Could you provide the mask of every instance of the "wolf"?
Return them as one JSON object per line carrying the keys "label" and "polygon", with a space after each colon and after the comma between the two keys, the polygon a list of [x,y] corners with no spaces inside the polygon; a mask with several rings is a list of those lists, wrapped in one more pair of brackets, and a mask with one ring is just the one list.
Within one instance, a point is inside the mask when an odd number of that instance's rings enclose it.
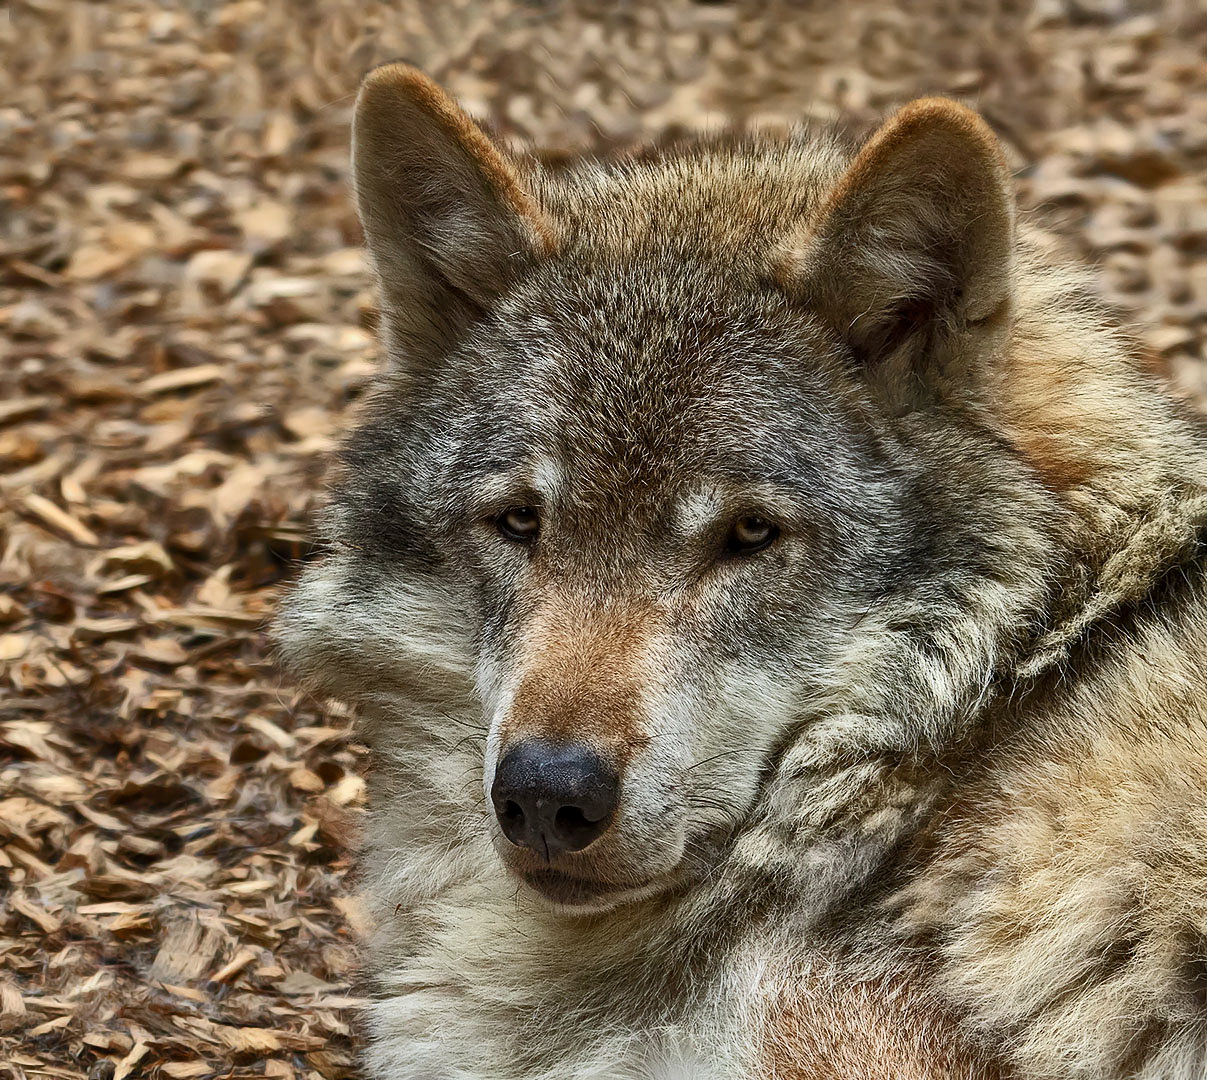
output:
{"label": "wolf", "polygon": [[385,363],[340,454],[324,523],[325,549],[285,599],[276,628],[284,661],[310,689],[354,705],[372,760],[362,874],[375,925],[368,942],[368,1072],[381,1080],[871,1080],[1201,1080],[1207,1073],[1207,437],[1147,370],[1086,279],[1019,218],[1001,146],[978,114],[946,98],[908,103],[857,147],[821,131],[708,138],[554,167],[491,138],[421,71],[394,63],[369,74],[354,109],[355,198],[380,286]]}

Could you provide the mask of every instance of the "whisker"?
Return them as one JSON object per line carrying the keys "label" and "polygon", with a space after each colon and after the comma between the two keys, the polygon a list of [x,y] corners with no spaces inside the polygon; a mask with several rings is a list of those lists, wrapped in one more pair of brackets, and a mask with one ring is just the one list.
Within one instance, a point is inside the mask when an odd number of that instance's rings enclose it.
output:
{"label": "whisker", "polygon": [[758,749],[742,748],[737,748],[725,751],[699,761],[692,765],[687,767],[685,771],[689,771],[718,760],[728,757],[734,757],[751,754],[761,756],[763,755],[763,751]]}

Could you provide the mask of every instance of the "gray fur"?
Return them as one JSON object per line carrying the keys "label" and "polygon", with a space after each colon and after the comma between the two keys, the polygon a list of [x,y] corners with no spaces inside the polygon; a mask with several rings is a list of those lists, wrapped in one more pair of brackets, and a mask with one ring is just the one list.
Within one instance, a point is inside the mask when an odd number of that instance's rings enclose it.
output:
{"label": "gray fur", "polygon": [[[378,928],[367,947],[373,981],[371,1071],[384,1080],[688,1077],[1177,1078],[1207,1075],[1206,898],[1207,648],[1201,538],[1207,517],[1207,447],[1135,366],[1079,282],[1015,234],[1001,170],[976,119],[948,104],[907,110],[856,157],[824,136],[722,143],[544,174],[523,158],[481,165],[504,191],[468,199],[464,228],[518,245],[513,264],[479,251],[477,296],[464,298],[442,267],[468,250],[445,214],[429,236],[420,209],[369,232],[384,284],[389,361],[344,448],[325,528],[330,554],[307,570],[277,621],[284,658],[312,688],[355,704],[374,755],[364,871]],[[573,860],[574,873],[618,885],[578,911],[547,901],[516,878],[484,793],[526,672],[551,648],[566,650],[557,709],[595,700],[590,671],[636,693],[639,733],[624,740],[627,801],[612,831]],[[467,140],[453,107],[407,68],[375,73],[359,106],[359,176],[405,178],[407,145],[390,145],[389,110],[446,109],[434,139]],[[769,550],[744,558],[717,555],[725,521],[750,510],[773,514],[784,534]],[[542,506],[542,538],[531,553],[499,541],[490,519],[516,502]],[[854,263],[835,253],[853,234],[848,187],[892,224],[861,234]],[[606,696],[573,717],[580,737],[619,747]],[[463,306],[417,330],[408,295]],[[861,288],[876,306],[875,334],[839,312]],[[937,196],[927,186],[947,163],[969,181]],[[425,159],[473,171],[476,153],[427,151]],[[979,199],[1001,235],[969,239]],[[361,180],[362,215],[391,193]],[[422,243],[445,254],[402,259],[396,245]]]}

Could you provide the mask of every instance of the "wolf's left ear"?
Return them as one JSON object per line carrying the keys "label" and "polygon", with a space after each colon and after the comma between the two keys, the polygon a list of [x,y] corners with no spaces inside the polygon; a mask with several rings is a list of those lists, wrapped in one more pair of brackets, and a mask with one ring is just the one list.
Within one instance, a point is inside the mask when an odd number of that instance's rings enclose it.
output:
{"label": "wolf's left ear", "polygon": [[912,360],[930,351],[940,336],[989,334],[1002,323],[1011,297],[1015,210],[1008,169],[996,137],[979,115],[954,101],[934,98],[918,100],[897,112],[866,143],[809,224],[806,233],[791,244],[785,269],[790,290],[837,330],[861,360],[870,364],[904,355]]}
{"label": "wolf's left ear", "polygon": [[381,281],[384,320],[410,365],[441,352],[474,314],[483,311],[538,256],[553,247],[553,231],[523,181],[520,170],[437,84],[409,64],[395,63],[374,69],[365,79],[357,99],[353,129],[353,170],[357,204],[367,243]]}

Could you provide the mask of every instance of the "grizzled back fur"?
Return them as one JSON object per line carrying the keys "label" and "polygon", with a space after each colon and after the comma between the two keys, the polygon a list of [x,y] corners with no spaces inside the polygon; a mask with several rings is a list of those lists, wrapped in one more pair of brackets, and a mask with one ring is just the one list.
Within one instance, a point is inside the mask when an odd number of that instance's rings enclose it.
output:
{"label": "grizzled back fur", "polygon": [[[1191,976],[1206,928],[1202,914],[1141,908],[1137,865],[1159,862],[1162,897],[1201,886],[1207,763],[1201,539],[1207,518],[1207,446],[1142,372],[1074,273],[1058,268],[1016,220],[1008,173],[992,133],[972,111],[938,98],[907,105],[856,151],[822,134],[716,141],[549,171],[494,144],[425,76],[397,64],[372,73],[358,100],[354,158],[358,205],[380,281],[387,364],[344,449],[325,526],[330,553],[306,572],[278,620],[283,655],[312,687],[355,704],[374,755],[365,873],[379,927],[368,949],[375,990],[371,1060],[379,1077],[867,1076],[1182,1077],[1207,1070],[1201,991]],[[491,788],[508,751],[534,744],[584,747],[618,777],[619,794],[598,840],[565,854],[509,841]],[[1177,791],[1126,775],[1133,760],[1191,763]],[[1174,867],[1146,822],[1160,803],[1178,839]],[[1139,785],[1111,825],[1095,820],[1115,783]],[[1092,834],[1104,861],[1045,861]],[[1128,979],[1099,959],[1125,924]],[[1047,920],[1042,937],[1008,921],[1031,909]],[[1071,772],[1098,752],[1092,797]],[[1106,642],[1163,670],[1108,657]],[[1146,1017],[1123,1039],[1116,1017]]]}

